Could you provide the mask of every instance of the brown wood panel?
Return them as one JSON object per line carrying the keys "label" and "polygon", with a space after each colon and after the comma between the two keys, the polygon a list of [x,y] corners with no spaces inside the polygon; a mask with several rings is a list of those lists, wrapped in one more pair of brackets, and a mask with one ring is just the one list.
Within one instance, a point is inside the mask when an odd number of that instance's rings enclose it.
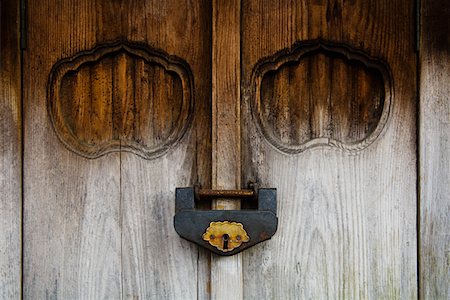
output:
{"label": "brown wood panel", "polygon": [[[278,188],[278,231],[272,239],[243,253],[244,298],[272,299],[383,298],[417,298],[416,211],[416,147],[415,130],[416,68],[414,48],[414,9],[411,1],[286,1],[260,1],[244,0],[242,4],[242,61],[243,180],[257,180],[261,186]],[[258,65],[267,62],[277,64],[272,58],[279,52],[286,57],[295,52],[295,47],[305,47],[318,40],[336,49],[343,47],[351,50],[338,51],[346,59],[336,60],[336,51],[331,49],[333,59],[322,54],[303,62],[285,65],[279,72],[271,75],[275,80],[272,87],[265,86],[267,92],[277,93],[277,103],[265,106],[268,114],[278,118],[275,123],[267,119],[258,124],[257,96],[254,80]],[[260,128],[269,124],[281,139],[286,135],[285,142],[293,143],[316,136],[335,136],[352,142],[349,147],[329,140],[300,151],[294,147],[278,147],[269,135]],[[349,60],[353,51],[375,62],[386,66],[387,72],[381,75],[366,69],[363,58],[356,58],[356,65]],[[373,129],[376,123],[380,130],[373,138],[367,137],[367,132]],[[288,112],[298,113],[297,119],[293,122]],[[386,113],[380,117],[380,105]],[[297,136],[295,140],[289,136],[293,131]],[[286,78],[283,72],[293,72]],[[335,103],[333,99],[346,99]]]}
{"label": "brown wood panel", "polygon": [[21,69],[19,39],[19,2],[6,0],[0,2],[0,189],[1,193],[0,202],[0,299],[19,299],[21,291],[21,220],[22,216],[21,187],[21,130],[22,126],[21,105]]}
{"label": "brown wood panel", "polygon": [[189,123],[193,106],[193,80],[190,70],[184,61],[166,53],[149,48],[146,44],[121,41],[100,46],[93,51],[87,51],[72,58],[63,60],[53,68],[48,97],[51,119],[61,141],[74,151],[89,158],[95,158],[112,151],[120,150],[133,152],[146,158],[151,158],[161,155],[182,137]]}
{"label": "brown wood panel", "polygon": [[420,43],[420,110],[419,114],[420,126],[419,137],[420,145],[419,149],[420,157],[420,275],[420,295],[422,299],[450,299],[450,203],[449,199],[450,189],[450,51],[450,8],[447,1],[432,1],[426,0],[422,1]]}
{"label": "brown wood panel", "polygon": [[286,51],[282,51],[259,62],[254,72],[254,109],[260,128],[275,146],[290,152],[300,152],[310,147],[327,143],[336,143],[343,147],[362,143],[368,145],[379,133],[385,122],[388,112],[391,86],[388,79],[389,71],[384,64],[347,47],[332,45],[319,40],[308,43],[301,43]]}
{"label": "brown wood panel", "polygon": [[100,299],[140,298],[144,299],[201,298],[207,295],[208,265],[205,252],[178,237],[172,225],[175,186],[191,186],[197,181],[208,187],[211,179],[210,102],[210,57],[211,49],[210,16],[211,8],[209,2],[169,1],[48,1],[28,1],[28,47],[25,54],[24,92],[25,96],[25,216],[24,297],[29,298]]}
{"label": "brown wood panel", "polygon": [[[212,137],[212,187],[216,189],[232,189],[241,188],[240,109],[240,0],[226,1],[214,0],[212,10]],[[242,299],[243,291],[242,256],[238,254],[230,257],[219,257],[215,255],[211,255],[211,299]],[[240,209],[239,201],[227,199],[216,199],[213,204],[213,209]]]}

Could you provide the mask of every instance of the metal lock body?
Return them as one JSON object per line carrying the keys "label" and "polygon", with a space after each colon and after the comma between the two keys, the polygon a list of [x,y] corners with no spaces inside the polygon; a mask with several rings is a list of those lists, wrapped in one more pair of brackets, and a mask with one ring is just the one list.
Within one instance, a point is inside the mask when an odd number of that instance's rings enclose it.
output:
{"label": "metal lock body", "polygon": [[[278,219],[276,216],[276,189],[270,189],[262,188],[253,193],[248,190],[240,191],[223,191],[205,190],[200,196],[211,198],[237,198],[254,196],[257,197],[258,208],[254,210],[200,210],[195,208],[195,200],[196,194],[194,188],[176,188],[176,213],[174,219],[174,226],[176,231],[181,237],[208,249],[217,254],[227,256],[236,254],[256,244],[269,239],[274,235],[277,229]],[[198,191],[196,196],[199,197]]]}

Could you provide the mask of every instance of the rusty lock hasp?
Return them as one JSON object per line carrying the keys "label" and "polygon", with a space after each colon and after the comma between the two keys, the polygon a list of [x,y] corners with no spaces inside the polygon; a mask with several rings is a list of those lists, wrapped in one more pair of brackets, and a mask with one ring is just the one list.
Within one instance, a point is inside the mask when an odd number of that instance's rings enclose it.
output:
{"label": "rusty lock hasp", "polygon": [[[276,214],[276,189],[266,188],[262,188],[255,190],[212,190],[193,188],[176,188],[176,213],[174,219],[174,226],[177,233],[183,238],[210,250],[215,253],[221,255],[234,255],[256,244],[269,239],[274,235],[277,229],[278,221]],[[204,210],[196,209],[195,204],[195,199],[200,200],[206,198],[210,199],[219,198],[242,199],[257,198],[258,208],[253,210]]]}

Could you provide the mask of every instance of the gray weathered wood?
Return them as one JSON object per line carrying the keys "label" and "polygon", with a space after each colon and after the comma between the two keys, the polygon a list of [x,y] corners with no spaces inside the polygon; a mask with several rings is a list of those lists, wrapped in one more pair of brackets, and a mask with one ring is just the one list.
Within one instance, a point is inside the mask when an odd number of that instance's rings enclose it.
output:
{"label": "gray weathered wood", "polygon": [[[85,1],[75,3],[61,2],[57,5],[52,1],[28,1],[28,47],[25,53],[24,74],[25,145],[24,162],[24,196],[25,200],[24,223],[24,297],[28,299],[120,299],[122,293],[120,187],[120,154],[114,153],[92,160],[81,157],[67,149],[57,137],[47,112],[47,82],[52,67],[58,60],[94,47],[97,43],[115,38],[120,25],[111,15],[117,16],[118,7],[113,4]],[[88,122],[78,134],[86,134],[95,125]],[[80,111],[80,119],[89,115],[89,111]]]}
{"label": "gray weathered wood", "polygon": [[155,299],[197,299],[198,246],[181,239],[173,229],[174,199],[174,191],[177,186],[187,186],[192,185],[190,172],[194,164],[193,155],[187,148],[187,143],[163,158],[152,161],[144,161],[131,154],[122,154],[122,194],[123,238],[123,262],[124,298]]}
{"label": "gray weathered wood", "polygon": [[450,135],[450,9],[447,1],[433,1],[427,0],[422,2],[420,65],[420,139],[420,145],[419,149],[420,157],[420,294],[422,299],[450,299],[450,293]]}
{"label": "gray weathered wood", "polygon": [[21,91],[20,78],[21,74],[19,42],[19,1],[1,1],[0,6],[0,189],[1,193],[0,200],[0,299],[19,299],[21,290],[21,189]]}
{"label": "gray weathered wood", "polygon": [[[272,239],[243,253],[244,297],[250,299],[327,299],[331,298],[350,299],[413,299],[417,297],[416,184],[415,102],[416,96],[412,1],[291,1],[242,1],[242,23],[243,141],[243,180],[257,180],[261,186],[274,187],[278,189],[278,204],[279,230]],[[291,46],[298,41],[320,38],[338,46],[345,44],[363,51],[386,62],[390,67],[393,79],[392,102],[388,120],[381,134],[369,146],[361,144],[363,150],[338,148],[327,140],[322,140],[322,146],[308,147],[298,154],[272,146],[256,127],[255,115],[250,110],[253,92],[251,81],[252,70],[259,60]],[[328,136],[319,130],[334,130],[322,124],[335,114],[329,100],[336,96],[360,97],[355,88],[342,95],[347,79],[339,73],[346,70],[335,70],[337,78],[322,78],[313,82],[317,98],[309,98],[314,103],[312,111],[307,111],[295,117],[306,118],[313,113],[311,128],[316,128],[319,136]],[[296,139],[290,137],[292,121],[266,124],[275,127],[275,133],[286,134],[284,142],[295,144]],[[317,59],[318,72],[310,68],[310,74],[331,74],[323,71],[340,65],[322,62],[322,56],[313,53],[310,59]],[[337,124],[353,138],[359,137],[358,126],[346,128],[345,120]],[[342,84],[340,94],[331,96],[326,92],[334,82]],[[274,96],[284,101],[289,88],[283,85]],[[290,110],[272,113],[277,116],[289,118]],[[365,84],[367,79],[357,77],[356,84]],[[279,84],[297,84],[282,79]]]}
{"label": "gray weathered wood", "polygon": [[[55,140],[42,136],[45,131],[33,130],[28,126],[42,127],[38,125],[39,119],[34,122],[29,122],[25,129],[29,142],[24,146],[37,151],[25,152],[26,169],[25,174],[25,187],[24,240],[24,298],[72,299],[119,299],[121,291],[121,253],[119,181],[120,168],[119,155],[113,154],[96,161],[79,158],[57,144]],[[32,145],[33,136],[37,137],[38,141],[47,141],[46,145]],[[38,116],[36,110],[34,116]]]}

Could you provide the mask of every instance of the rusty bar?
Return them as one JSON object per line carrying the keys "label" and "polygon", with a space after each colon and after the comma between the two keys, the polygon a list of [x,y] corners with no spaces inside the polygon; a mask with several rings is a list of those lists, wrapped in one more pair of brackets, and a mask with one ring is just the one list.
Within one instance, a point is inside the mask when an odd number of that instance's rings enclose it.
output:
{"label": "rusty bar", "polygon": [[199,189],[198,191],[197,198],[229,198],[253,198],[255,195],[254,191],[250,189],[236,190],[219,190],[203,189]]}

